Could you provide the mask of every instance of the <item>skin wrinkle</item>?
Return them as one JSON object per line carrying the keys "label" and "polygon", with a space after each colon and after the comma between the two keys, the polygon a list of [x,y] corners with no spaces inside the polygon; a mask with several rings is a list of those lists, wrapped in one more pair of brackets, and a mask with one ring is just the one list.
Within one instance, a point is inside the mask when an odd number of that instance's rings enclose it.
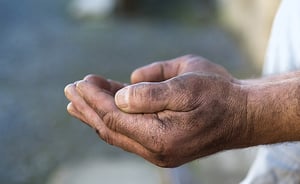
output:
{"label": "skin wrinkle", "polygon": [[203,90],[201,89],[197,89],[197,88],[190,90],[192,89],[187,88],[186,84],[195,82],[196,83],[200,83],[196,86],[201,86],[201,82],[202,81],[200,81],[196,79],[184,79],[188,77],[188,75],[184,76],[184,78],[174,78],[170,81],[169,85],[170,91],[175,91],[174,93],[179,97],[175,98],[172,104],[175,104],[177,107],[177,111],[184,111],[186,112],[192,110],[197,106],[194,104],[198,102],[194,98],[197,94],[197,98],[199,96],[198,93]]}
{"label": "skin wrinkle", "polygon": [[[174,157],[175,155],[173,154],[185,155],[181,152],[187,151],[185,149],[181,149],[177,151],[173,150],[181,142],[178,142],[178,138],[182,137],[183,134],[181,133],[189,126],[183,126],[186,124],[179,124],[175,125],[173,122],[177,123],[175,122],[181,121],[181,116],[174,116],[170,117],[165,117],[161,120],[168,123],[169,127],[165,134],[168,135],[165,140],[169,143],[167,144],[169,148],[166,148],[166,155]],[[182,128],[174,132],[173,130],[171,134],[167,133],[167,132],[172,130],[172,126],[179,126]]]}
{"label": "skin wrinkle", "polygon": [[163,87],[159,87],[155,88],[151,88],[149,91],[149,95],[151,102],[152,100],[156,102],[157,101],[165,100],[168,91],[167,90],[162,88]]}
{"label": "skin wrinkle", "polygon": [[[184,84],[183,85],[181,79],[177,78],[173,78],[165,82],[166,85],[168,90],[165,90],[170,93],[172,94],[168,94],[164,95],[164,99],[165,98],[168,100],[163,99],[166,101],[164,110],[165,109],[169,109],[171,110],[182,109],[177,105],[182,104],[179,100],[186,99],[182,96],[179,95],[182,94],[185,96],[186,95],[182,93],[185,89],[186,88]],[[169,98],[173,96],[178,96],[175,98]],[[173,86],[176,84],[176,87]],[[171,106],[172,108],[169,107]]]}
{"label": "skin wrinkle", "polygon": [[[112,134],[111,130],[107,129],[106,128],[105,134],[98,134],[100,137],[101,138],[107,142],[108,143],[112,145],[115,145],[116,142],[113,141],[110,136],[113,134],[119,135],[119,134],[120,133],[114,132]],[[157,160],[153,159],[152,153],[151,153],[148,151],[140,155],[144,158],[147,159],[153,163],[154,163],[155,165],[156,161]],[[123,148],[121,145],[116,144],[117,146],[121,146],[121,148],[125,150],[126,151],[133,152],[135,152],[130,149],[132,148],[128,149],[127,148],[126,149],[127,145]],[[135,147],[140,147],[142,146],[139,142],[131,141],[136,144],[138,145]],[[120,134],[120,135],[125,137],[128,139],[130,137],[125,136]]]}
{"label": "skin wrinkle", "polygon": [[[148,158],[150,162],[156,163],[150,158],[152,158],[150,153],[144,149],[143,150],[143,146],[137,142],[133,141],[135,140],[130,140],[127,136],[125,136],[116,132],[112,132],[111,130],[107,129],[105,130],[105,134],[98,134],[100,138],[104,140],[108,143],[112,145],[118,146],[122,148],[124,150],[130,152],[135,152],[131,149],[139,149],[139,152],[142,157],[146,159]],[[112,141],[113,135],[115,135],[114,138],[115,140],[117,136],[118,137],[123,137],[127,140],[129,140],[131,141],[128,143],[124,143],[126,144],[119,142],[119,143],[116,141]]]}
{"label": "skin wrinkle", "polygon": [[[146,132],[146,130],[150,131],[151,130],[146,127],[144,127],[144,129],[140,130],[142,129],[137,129],[136,127],[132,127],[126,124],[132,124],[132,122],[140,122],[141,119],[147,119],[143,117],[145,116],[143,115],[136,115],[130,119],[126,119],[126,121],[122,120],[125,122],[119,122],[123,124],[122,125],[123,129],[127,129],[131,131],[133,133],[131,134],[126,135],[125,132],[122,134],[124,134],[128,137],[132,139],[134,139],[135,138],[131,135],[135,135],[139,134],[144,136],[145,137],[146,137],[151,134]],[[137,140],[135,141],[142,145],[143,145],[143,142],[144,144],[144,146],[147,147],[147,146],[144,142],[145,142],[145,140]],[[119,130],[121,131],[118,131],[122,133],[123,131]],[[121,121],[121,118],[118,120]],[[127,127],[125,126],[123,125],[127,125]]]}
{"label": "skin wrinkle", "polygon": [[[136,95],[138,94],[136,88],[132,89],[133,88],[129,88],[129,96],[125,98],[128,98],[128,102],[133,102],[131,101],[135,102],[134,101],[131,97],[135,98],[139,96]],[[135,109],[136,107],[134,103],[128,103],[129,107],[130,108],[131,108]],[[145,85],[143,83],[139,85]]]}
{"label": "skin wrinkle", "polygon": [[162,125],[159,120],[152,123],[158,124],[156,129],[148,129],[148,133],[147,133],[151,138],[151,142],[148,147],[147,147],[149,151],[155,154],[164,154],[166,149],[165,146],[167,143],[165,142],[167,141],[162,138],[165,134],[165,129],[162,129],[166,126],[160,126]]}
{"label": "skin wrinkle", "polygon": [[[157,151],[162,149],[164,148],[158,148],[158,146],[161,146],[163,142],[161,138],[161,134],[162,136],[164,132],[164,130],[156,127],[162,127],[164,126],[160,126],[160,119],[159,121],[156,117],[155,119],[155,115],[149,114],[145,114],[141,116],[147,116],[147,118],[143,118],[150,122],[144,124],[145,126],[142,133],[144,135],[145,139],[143,140],[138,141],[138,142],[146,147],[151,153],[155,153],[155,154],[160,151]],[[135,118],[138,120],[132,120],[134,121],[138,121],[140,120],[139,116],[135,116]],[[134,131],[140,131],[136,129],[131,132],[134,134]],[[147,139],[147,137],[151,137],[151,139]],[[141,132],[138,133],[141,134]],[[153,141],[148,141],[151,140]]]}
{"label": "skin wrinkle", "polygon": [[158,120],[159,129],[163,131],[161,132],[168,132],[172,130],[171,128],[173,123],[174,122],[170,119],[173,117],[169,117],[165,115],[164,116],[163,118],[160,114],[161,113],[157,113],[156,116],[157,122]]}
{"label": "skin wrinkle", "polygon": [[106,125],[109,129],[115,132],[119,132],[117,123],[116,121],[120,119],[120,117],[119,119],[117,115],[116,117],[116,113],[112,112],[108,113],[103,113],[103,114],[102,118]]}

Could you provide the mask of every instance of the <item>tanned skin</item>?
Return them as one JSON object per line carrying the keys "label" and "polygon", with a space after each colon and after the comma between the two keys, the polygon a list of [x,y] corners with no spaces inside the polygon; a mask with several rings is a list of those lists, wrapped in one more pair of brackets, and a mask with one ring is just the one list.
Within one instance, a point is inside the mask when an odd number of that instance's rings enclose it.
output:
{"label": "tanned skin", "polygon": [[96,130],[100,138],[108,143],[134,153],[155,164],[162,167],[175,167],[201,157],[209,155],[224,150],[247,147],[257,145],[300,140],[300,72],[294,72],[266,78],[253,80],[237,80],[222,67],[213,63],[202,57],[187,55],[173,60],[158,62],[145,66],[134,71],[131,76],[131,85],[126,85],[116,81],[108,80],[100,76],[89,75],[82,80],[68,85],[65,89],[65,95],[70,100],[67,109],[70,114],[84,122]]}

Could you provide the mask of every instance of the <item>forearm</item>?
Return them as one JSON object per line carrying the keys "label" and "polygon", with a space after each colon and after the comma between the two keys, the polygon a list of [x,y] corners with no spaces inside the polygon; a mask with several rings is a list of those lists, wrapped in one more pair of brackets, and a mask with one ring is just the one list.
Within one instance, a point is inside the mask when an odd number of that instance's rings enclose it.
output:
{"label": "forearm", "polygon": [[294,72],[289,75],[278,76],[272,82],[271,80],[265,81],[264,80],[246,85],[244,87],[248,93],[247,104],[247,122],[252,133],[251,142],[252,145],[267,144],[290,141],[300,141],[300,72],[294,73]]}

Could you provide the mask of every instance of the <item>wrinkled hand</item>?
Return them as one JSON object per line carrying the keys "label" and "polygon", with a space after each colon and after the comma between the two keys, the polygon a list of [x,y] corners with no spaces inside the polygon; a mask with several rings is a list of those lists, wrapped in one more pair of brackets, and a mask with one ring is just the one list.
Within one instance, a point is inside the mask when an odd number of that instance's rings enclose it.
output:
{"label": "wrinkled hand", "polygon": [[193,56],[185,56],[171,61],[156,63],[139,69],[133,72],[131,79],[134,84],[129,86],[93,75],[87,76],[84,80],[68,85],[65,89],[65,93],[70,102],[67,108],[69,113],[94,128],[102,139],[110,144],[117,146],[127,151],[132,152],[161,167],[174,167],[204,156],[209,155],[222,150],[243,147],[248,145],[249,130],[246,120],[246,95],[241,86],[233,82],[231,75],[227,73],[225,69],[204,59]]}

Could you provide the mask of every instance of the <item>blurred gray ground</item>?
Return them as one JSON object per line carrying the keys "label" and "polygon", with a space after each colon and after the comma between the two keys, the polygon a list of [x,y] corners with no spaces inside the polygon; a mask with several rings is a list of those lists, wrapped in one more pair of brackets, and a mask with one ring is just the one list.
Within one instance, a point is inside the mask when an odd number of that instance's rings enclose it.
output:
{"label": "blurred gray ground", "polygon": [[[72,19],[66,12],[66,1],[48,1],[28,0],[24,1],[2,0],[0,4],[0,158],[0,183],[15,184],[43,183],[66,164],[70,165],[91,158],[109,160],[113,161],[117,159],[130,160],[134,163],[138,162],[141,167],[152,167],[141,159],[107,145],[98,139],[92,130],[67,114],[65,109],[67,102],[63,94],[63,89],[65,85],[81,78],[88,73],[100,74],[113,79],[128,82],[130,73],[135,68],[155,61],[169,59],[189,53],[201,55],[221,64],[239,76],[249,76],[256,72],[241,54],[239,49],[230,36],[214,23],[194,25],[136,19],[111,19],[93,22],[79,22]],[[216,178],[219,173],[215,173]]]}

